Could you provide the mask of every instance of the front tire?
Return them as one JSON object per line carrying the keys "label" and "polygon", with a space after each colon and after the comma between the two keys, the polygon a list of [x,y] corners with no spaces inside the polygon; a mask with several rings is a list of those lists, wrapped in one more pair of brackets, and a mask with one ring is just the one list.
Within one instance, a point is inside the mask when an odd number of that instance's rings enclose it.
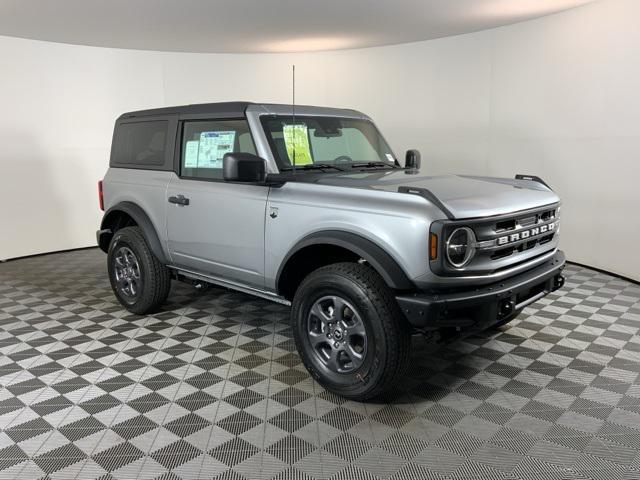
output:
{"label": "front tire", "polygon": [[317,269],[305,278],[296,292],[292,305],[291,315],[296,345],[305,366],[314,378],[326,389],[346,398],[361,401],[376,397],[389,390],[404,371],[408,363],[411,337],[409,327],[397,304],[392,292],[379,275],[369,266],[356,263],[338,263]]}
{"label": "front tire", "polygon": [[142,315],[155,311],[167,298],[170,288],[171,281],[169,269],[158,260],[151,250],[140,228],[136,227],[127,227],[117,231],[111,240],[107,256],[109,279],[114,293],[121,305],[131,312]]}

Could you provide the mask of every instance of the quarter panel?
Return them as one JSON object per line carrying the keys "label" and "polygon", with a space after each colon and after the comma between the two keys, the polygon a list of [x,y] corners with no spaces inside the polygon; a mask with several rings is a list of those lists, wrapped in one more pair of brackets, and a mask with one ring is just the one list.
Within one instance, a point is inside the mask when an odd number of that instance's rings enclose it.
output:
{"label": "quarter panel", "polygon": [[103,180],[104,205],[106,210],[121,202],[131,202],[137,205],[146,212],[156,231],[160,240],[163,251],[168,259],[170,258],[166,242],[166,209],[167,201],[166,190],[173,172],[150,170],[144,170],[121,168],[109,168]]}

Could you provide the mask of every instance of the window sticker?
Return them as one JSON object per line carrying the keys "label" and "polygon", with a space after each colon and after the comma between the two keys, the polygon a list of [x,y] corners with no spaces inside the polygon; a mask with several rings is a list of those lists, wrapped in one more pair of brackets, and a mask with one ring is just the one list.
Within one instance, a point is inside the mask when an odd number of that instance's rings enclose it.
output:
{"label": "window sticker", "polygon": [[202,132],[200,136],[197,161],[197,168],[204,168],[221,169],[224,155],[233,151],[236,131],[214,131],[212,132]]}
{"label": "window sticker", "polygon": [[385,154],[388,161],[390,162],[394,162],[394,159],[392,155],[388,153],[386,154]]}
{"label": "window sticker", "polygon": [[199,140],[194,140],[192,141],[187,141],[185,147],[184,168],[198,168],[198,160]]}
{"label": "window sticker", "polygon": [[294,164],[294,154],[295,156],[295,165],[306,165],[313,164],[313,160],[311,154],[308,132],[308,128],[306,124],[298,124],[294,125],[283,125],[283,133],[287,154],[290,160],[291,164]]}

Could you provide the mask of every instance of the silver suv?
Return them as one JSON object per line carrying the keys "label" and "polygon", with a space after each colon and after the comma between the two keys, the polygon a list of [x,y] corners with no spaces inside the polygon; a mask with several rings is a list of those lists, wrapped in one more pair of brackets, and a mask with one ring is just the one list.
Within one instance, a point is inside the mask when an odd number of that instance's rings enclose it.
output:
{"label": "silver suv", "polygon": [[292,326],[298,351],[309,372],[326,388],[348,398],[362,400],[380,395],[401,375],[409,360],[411,334],[464,335],[511,321],[528,304],[563,286],[564,255],[558,248],[560,198],[538,177],[518,175],[513,179],[456,175],[430,176],[421,173],[419,152],[409,150],[404,168],[369,117],[355,110],[232,102],[153,109],[123,114],[116,122],[109,170],[99,186],[101,206],[106,210],[97,236],[98,244],[107,253],[108,271],[115,296],[128,311],[143,315],[159,308],[169,293],[171,280],[212,283],[291,306]]}

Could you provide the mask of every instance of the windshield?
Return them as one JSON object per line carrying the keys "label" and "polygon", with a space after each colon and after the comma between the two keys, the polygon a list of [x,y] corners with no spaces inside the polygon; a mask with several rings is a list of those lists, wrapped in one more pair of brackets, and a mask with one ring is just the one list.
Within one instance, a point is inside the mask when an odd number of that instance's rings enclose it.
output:
{"label": "windshield", "polygon": [[266,135],[280,170],[291,170],[295,162],[296,169],[308,169],[322,167],[343,169],[360,166],[395,166],[394,158],[391,150],[374,125],[370,121],[358,119],[314,116],[296,116],[294,121],[293,116],[264,116],[262,120]]}

